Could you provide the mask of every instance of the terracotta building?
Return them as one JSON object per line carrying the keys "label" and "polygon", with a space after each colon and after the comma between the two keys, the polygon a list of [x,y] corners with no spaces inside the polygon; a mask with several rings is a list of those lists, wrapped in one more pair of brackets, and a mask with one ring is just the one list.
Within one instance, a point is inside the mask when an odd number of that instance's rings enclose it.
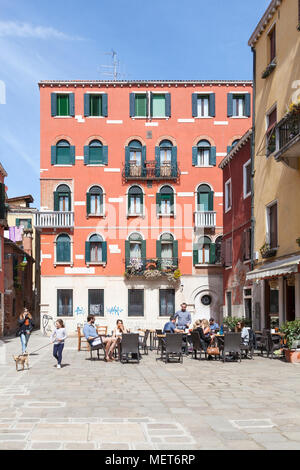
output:
{"label": "terracotta building", "polygon": [[232,145],[244,135],[251,125],[252,81],[115,81],[44,81],[39,83],[41,103],[41,211],[36,216],[35,226],[41,231],[41,315],[62,316],[71,328],[84,321],[89,312],[99,316],[99,322],[112,327],[120,316],[129,327],[160,327],[168,316],[178,309],[181,302],[185,301],[194,318],[215,316],[218,320],[222,312],[222,287],[221,240],[223,232],[223,198],[222,173],[219,164]]}
{"label": "terracotta building", "polygon": [[0,162],[0,338],[3,334],[4,324],[4,289],[5,291],[4,282],[4,230],[6,226],[6,192],[4,180],[7,174]]}

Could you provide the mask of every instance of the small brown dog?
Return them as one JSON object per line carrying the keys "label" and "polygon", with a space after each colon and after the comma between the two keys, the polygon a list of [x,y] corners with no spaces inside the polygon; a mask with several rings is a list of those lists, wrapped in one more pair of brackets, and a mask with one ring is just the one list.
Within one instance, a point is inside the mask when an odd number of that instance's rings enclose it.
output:
{"label": "small brown dog", "polygon": [[28,370],[29,368],[29,366],[28,353],[24,353],[24,354],[16,356],[13,356],[14,361],[15,359],[16,367],[17,372],[18,370],[18,364],[21,364],[22,366],[22,370],[24,370],[25,363],[26,365]]}

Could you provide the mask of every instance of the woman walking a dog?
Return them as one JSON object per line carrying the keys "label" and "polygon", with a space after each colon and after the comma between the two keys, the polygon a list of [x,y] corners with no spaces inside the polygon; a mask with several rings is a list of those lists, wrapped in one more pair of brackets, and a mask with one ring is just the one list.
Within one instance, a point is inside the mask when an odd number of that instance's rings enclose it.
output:
{"label": "woman walking a dog", "polygon": [[65,327],[63,320],[59,319],[58,319],[55,324],[56,327],[51,336],[50,339],[51,342],[54,343],[53,350],[53,355],[57,360],[57,368],[60,369],[61,367],[62,356],[62,352],[64,347],[64,342],[67,337],[67,335]]}
{"label": "woman walking a dog", "polygon": [[20,336],[22,348],[22,354],[26,353],[27,351],[27,347],[31,332],[33,330],[34,326],[33,319],[32,321],[32,316],[26,307],[25,306],[23,313],[20,314],[18,321],[19,327],[17,333]]}

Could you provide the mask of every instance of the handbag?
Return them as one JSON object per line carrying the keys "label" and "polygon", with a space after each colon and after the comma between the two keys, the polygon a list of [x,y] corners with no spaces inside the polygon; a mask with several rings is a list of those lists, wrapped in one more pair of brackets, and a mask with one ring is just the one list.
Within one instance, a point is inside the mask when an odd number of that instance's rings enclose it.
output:
{"label": "handbag", "polygon": [[218,347],[208,347],[206,351],[207,354],[210,355],[220,355],[220,351]]}
{"label": "handbag", "polygon": [[94,339],[91,345],[93,346],[91,347],[97,346],[101,344],[101,339],[99,338],[95,338],[97,339]]}

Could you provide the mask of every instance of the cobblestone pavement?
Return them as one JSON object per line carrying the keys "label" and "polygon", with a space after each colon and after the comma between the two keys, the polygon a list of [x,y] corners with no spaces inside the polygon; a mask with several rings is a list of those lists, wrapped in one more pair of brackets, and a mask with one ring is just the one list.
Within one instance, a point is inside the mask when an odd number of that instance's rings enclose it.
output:
{"label": "cobblestone pavement", "polygon": [[[280,360],[257,357],[253,360],[245,359],[242,363],[196,360],[189,357],[184,358],[183,364],[166,364],[156,361],[157,353],[151,352],[138,364],[106,363],[102,360],[90,361],[87,352],[77,352],[77,338],[68,338],[64,349],[62,370],[56,369],[50,345],[30,356],[30,370],[16,372],[12,355],[20,352],[20,338],[5,339],[6,364],[0,366],[0,449],[152,449],[156,450],[233,449],[300,449],[300,365],[286,363]],[[33,351],[48,343],[49,339],[36,332],[30,338],[29,351]]]}

